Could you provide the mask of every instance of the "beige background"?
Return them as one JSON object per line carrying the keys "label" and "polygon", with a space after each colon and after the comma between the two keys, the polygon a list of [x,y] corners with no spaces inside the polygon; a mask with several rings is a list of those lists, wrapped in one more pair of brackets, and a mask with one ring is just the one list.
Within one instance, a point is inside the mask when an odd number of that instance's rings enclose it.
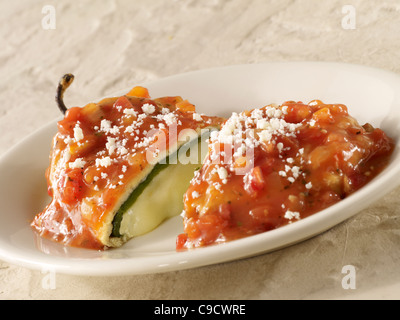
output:
{"label": "beige background", "polygon": [[[81,105],[91,100],[142,82],[192,70],[236,64],[272,61],[300,61],[304,60],[349,62],[381,68],[400,73],[400,2],[373,0],[366,1],[314,0],[177,0],[173,1],[145,0],[68,1],[64,0],[22,1],[2,0],[0,6],[0,155],[31,132],[59,116],[58,110],[54,107],[54,87],[62,73],[73,72],[77,78],[66,99],[68,105]],[[310,240],[282,250],[248,259],[189,270],[161,274],[106,278],[72,276],[56,274],[56,289],[44,289],[44,274],[0,261],[0,299],[246,299],[396,299],[400,298],[400,251],[399,188],[383,199],[344,223]],[[349,264],[356,266],[356,290],[342,289],[342,267]],[[56,14],[56,30],[45,30],[42,24],[42,8],[47,5],[54,6]],[[350,30],[342,28],[343,6],[351,4],[356,10],[356,29]]]}

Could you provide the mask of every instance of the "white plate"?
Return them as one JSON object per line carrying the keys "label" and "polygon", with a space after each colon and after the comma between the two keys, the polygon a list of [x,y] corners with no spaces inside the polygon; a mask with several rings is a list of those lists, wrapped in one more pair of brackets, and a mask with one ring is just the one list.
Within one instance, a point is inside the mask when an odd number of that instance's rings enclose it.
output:
{"label": "white plate", "polygon": [[194,103],[200,112],[228,116],[231,112],[263,106],[270,103],[281,103],[287,100],[297,100],[308,102],[313,99],[319,99],[327,103],[342,103],[347,105],[351,114],[362,123],[368,122],[385,130],[396,142],[396,148],[389,166],[368,185],[348,198],[333,206],[312,216],[282,228],[228,243],[184,252],[175,252],[175,238],[183,229],[180,217],[171,219],[149,234],[133,239],[121,248],[101,252],[75,248],[70,248],[35,237],[29,225],[34,215],[41,210],[48,201],[44,172],[47,166],[50,142],[56,130],[55,121],[35,132],[3,156],[0,160],[0,259],[30,268],[70,274],[89,275],[117,275],[155,273],[196,267],[234,260],[263,253],[290,245],[320,233],[347,219],[381,197],[399,184],[400,162],[399,144],[400,128],[400,77],[389,72],[353,65],[333,63],[296,63],[273,63],[233,66],[182,74],[146,84],[152,97],[168,95],[180,95]]}

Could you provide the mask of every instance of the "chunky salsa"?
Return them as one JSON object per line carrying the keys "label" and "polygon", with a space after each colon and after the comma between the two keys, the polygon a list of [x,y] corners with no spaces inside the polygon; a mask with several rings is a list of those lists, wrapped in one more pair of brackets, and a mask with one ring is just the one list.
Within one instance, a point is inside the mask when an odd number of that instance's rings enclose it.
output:
{"label": "chunky salsa", "polygon": [[256,234],[277,228],[307,217],[340,201],[365,185],[379,173],[388,163],[394,145],[391,139],[381,130],[369,124],[361,125],[349,115],[347,107],[342,104],[327,104],[317,100],[307,103],[288,101],[279,106],[273,105],[240,113],[234,113],[224,124],[220,132],[213,134],[210,138],[209,153],[203,166],[196,173],[185,195],[183,216],[184,232],[177,237],[176,246],[178,250],[209,245],[228,241]]}

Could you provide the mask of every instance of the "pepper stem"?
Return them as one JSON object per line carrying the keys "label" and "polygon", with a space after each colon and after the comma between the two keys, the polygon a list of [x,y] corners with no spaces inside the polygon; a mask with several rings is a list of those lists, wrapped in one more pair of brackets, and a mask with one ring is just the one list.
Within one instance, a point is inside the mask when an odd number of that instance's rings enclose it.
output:
{"label": "pepper stem", "polygon": [[63,114],[67,111],[67,107],[65,105],[63,100],[63,96],[65,91],[70,85],[73,81],[74,79],[74,75],[70,74],[65,74],[60,80],[58,85],[55,99],[58,106],[58,107]]}

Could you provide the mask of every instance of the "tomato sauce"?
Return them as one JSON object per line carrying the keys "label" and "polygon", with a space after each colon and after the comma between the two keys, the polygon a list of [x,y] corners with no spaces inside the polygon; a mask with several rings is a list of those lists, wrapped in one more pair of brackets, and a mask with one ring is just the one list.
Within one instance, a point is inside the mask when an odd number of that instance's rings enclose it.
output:
{"label": "tomato sauce", "polygon": [[185,196],[183,217],[184,232],[177,237],[176,246],[178,250],[205,246],[233,240],[275,229],[312,215],[342,200],[361,188],[377,175],[387,165],[394,146],[393,142],[380,128],[374,128],[369,124],[361,125],[349,114],[346,106],[341,104],[325,104],[317,99],[307,104],[300,102],[288,101],[279,106],[269,106],[232,115],[223,126],[220,132],[210,137],[209,154],[201,169],[197,171]]}

